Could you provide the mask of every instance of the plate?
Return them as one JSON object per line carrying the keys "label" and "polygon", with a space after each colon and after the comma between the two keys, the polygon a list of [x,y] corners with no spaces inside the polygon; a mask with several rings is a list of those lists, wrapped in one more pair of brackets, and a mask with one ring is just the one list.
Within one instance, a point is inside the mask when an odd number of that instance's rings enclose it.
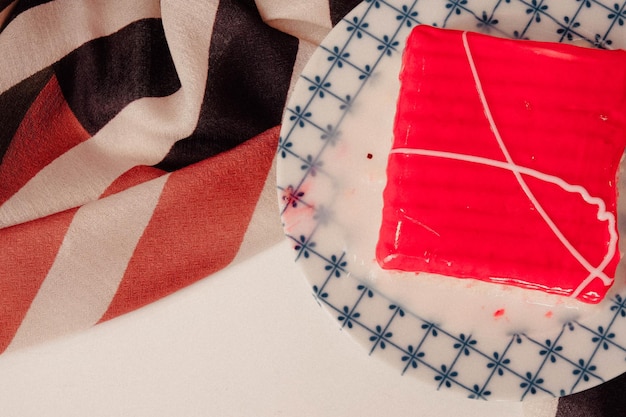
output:
{"label": "plate", "polygon": [[387,154],[391,145],[393,119],[399,84],[397,80],[405,39],[417,24],[490,33],[495,36],[574,43],[589,47],[620,48],[626,45],[626,5],[596,0],[493,0],[487,1],[451,0],[441,1],[365,0],[335,26],[304,68],[286,108],[277,153],[277,183],[283,229],[293,248],[295,262],[300,265],[318,303],[328,312],[335,323],[354,338],[367,354],[386,361],[408,380],[418,379],[438,390],[449,390],[477,400],[526,400],[532,398],[562,396],[591,388],[626,371],[626,282],[621,264],[613,289],[599,305],[592,306],[536,292],[452,279],[443,280],[420,275],[420,279],[407,279],[407,275],[382,271],[373,258],[380,220]]}

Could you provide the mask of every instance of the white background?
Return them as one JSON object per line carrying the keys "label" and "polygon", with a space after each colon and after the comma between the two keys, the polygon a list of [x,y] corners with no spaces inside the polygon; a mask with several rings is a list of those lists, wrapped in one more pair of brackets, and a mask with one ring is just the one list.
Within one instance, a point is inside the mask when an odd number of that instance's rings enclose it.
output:
{"label": "white background", "polygon": [[228,269],[147,307],[84,332],[21,351],[0,356],[0,413],[1,417],[56,416],[138,416],[218,416],[395,416],[439,417],[443,416],[522,417],[521,403],[471,401],[449,393],[435,391],[432,387],[402,376],[388,365],[368,356],[316,303],[301,272],[292,261],[292,249],[280,244],[249,260]]}

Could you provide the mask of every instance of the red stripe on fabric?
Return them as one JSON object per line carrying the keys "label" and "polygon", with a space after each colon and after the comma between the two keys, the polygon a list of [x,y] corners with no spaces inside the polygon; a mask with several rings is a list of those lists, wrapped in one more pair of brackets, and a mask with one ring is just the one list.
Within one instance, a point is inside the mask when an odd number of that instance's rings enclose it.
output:
{"label": "red stripe on fabric", "polygon": [[139,242],[116,294],[101,321],[107,320],[145,305],[169,294],[227,266],[238,252],[268,174],[276,148],[279,131],[279,127],[275,127],[253,138],[236,148],[172,173],[165,186],[152,218]]}
{"label": "red stripe on fabric", "polygon": [[67,231],[77,209],[73,209],[50,216],[0,230],[0,352],[5,350],[13,338],[54,261]]}
{"label": "red stripe on fabric", "polygon": [[104,198],[122,191],[142,183],[159,177],[165,174],[165,171],[149,166],[136,166],[127,171],[110,184],[100,197],[100,198]]}
{"label": "red stripe on fabric", "polygon": [[53,76],[37,97],[23,119],[7,151],[0,167],[0,204],[6,201],[43,168],[55,159],[76,145],[88,139],[89,135],[77,120],[67,104],[61,92],[57,79]]}

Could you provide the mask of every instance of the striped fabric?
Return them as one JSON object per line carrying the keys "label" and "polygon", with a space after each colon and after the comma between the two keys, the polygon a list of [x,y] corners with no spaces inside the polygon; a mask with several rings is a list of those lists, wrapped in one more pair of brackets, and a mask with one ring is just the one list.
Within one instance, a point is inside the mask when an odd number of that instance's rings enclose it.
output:
{"label": "striped fabric", "polygon": [[[0,352],[11,351],[86,328],[146,305],[265,248],[281,239],[272,168],[283,107],[304,63],[334,24],[360,1],[354,0],[133,0],[0,0]],[[568,405],[566,398],[556,415],[563,416]]]}
{"label": "striped fabric", "polygon": [[85,328],[148,304],[280,240],[281,234],[271,169],[284,105],[295,78],[317,44],[331,28],[356,2],[339,4],[317,1],[312,12],[289,2],[217,1],[22,0],[0,2],[2,32],[0,36],[0,219],[0,351],[9,351]]}

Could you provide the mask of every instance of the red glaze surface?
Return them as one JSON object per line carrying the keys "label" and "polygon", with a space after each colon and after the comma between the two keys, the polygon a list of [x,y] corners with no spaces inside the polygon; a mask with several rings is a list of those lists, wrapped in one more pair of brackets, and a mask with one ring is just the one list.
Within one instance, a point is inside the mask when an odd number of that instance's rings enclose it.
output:
{"label": "red glaze surface", "polygon": [[[488,108],[483,106],[461,32],[418,26],[408,38],[400,76],[401,86],[394,128],[393,149],[408,148],[477,156],[501,163],[508,162],[486,115],[490,111],[495,125],[513,163],[582,187],[592,196],[603,200],[608,213],[616,216],[616,173],[626,142],[626,52],[597,50],[559,44],[501,39],[474,33],[467,33],[467,44]],[[386,269],[431,273],[496,282],[571,296],[590,273],[556,235],[511,170],[479,163],[428,155],[393,152],[389,155],[382,222],[376,256],[380,265]],[[612,279],[619,260],[619,250],[609,257],[610,222],[598,219],[599,207],[583,199],[580,193],[569,192],[559,186],[522,173],[521,178],[543,210],[570,244],[594,269],[606,258],[604,273]],[[611,285],[595,277],[577,296],[583,302],[598,303]]]}

